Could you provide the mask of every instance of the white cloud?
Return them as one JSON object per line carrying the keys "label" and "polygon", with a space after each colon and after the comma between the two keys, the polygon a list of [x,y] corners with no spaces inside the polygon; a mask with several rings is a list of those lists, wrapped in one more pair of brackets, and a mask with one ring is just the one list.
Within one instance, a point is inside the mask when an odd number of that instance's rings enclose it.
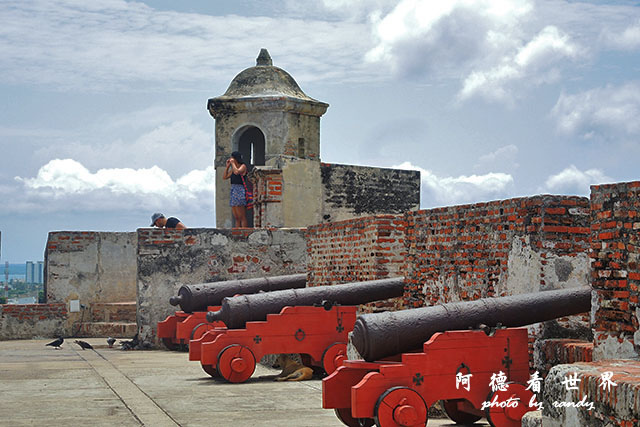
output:
{"label": "white cloud", "polygon": [[85,210],[90,211],[112,210],[133,211],[138,210],[147,211],[159,206],[175,209],[190,205],[195,205],[194,210],[213,209],[215,185],[215,167],[210,166],[204,170],[194,170],[174,181],[167,172],[156,166],[150,168],[136,169],[126,168],[100,169],[95,172],[90,171],[80,163],[71,159],[54,159],[41,167],[36,176],[31,178],[18,177],[14,178],[24,184],[24,200],[13,205],[19,209],[37,205],[45,211]]}
{"label": "white cloud", "polygon": [[150,86],[176,89],[209,87],[212,82],[228,83],[230,77],[240,70],[252,66],[261,46],[270,48],[275,64],[295,73],[297,77],[309,80],[351,78],[365,71],[360,56],[371,45],[369,40],[360,36],[367,31],[365,23],[320,20],[308,16],[303,19],[228,15],[220,16],[157,10],[136,1],[104,0],[97,3],[78,0],[64,0],[53,2],[45,0],[5,0],[0,7],[0,21],[3,25],[0,35],[0,49],[3,53],[0,70],[5,83],[43,85],[55,90],[78,89],[85,91],[101,91],[116,88],[143,90]]}
{"label": "white cloud", "polygon": [[[388,12],[394,8],[397,3],[397,0],[323,0],[322,3],[324,8],[337,15],[349,19],[366,19],[373,14],[379,14],[383,11]],[[300,0],[290,0],[293,7],[300,8]],[[316,3],[316,0],[312,0],[312,3]]]}
{"label": "white cloud", "polygon": [[382,17],[382,12],[373,15],[374,33],[378,42],[375,48],[367,52],[367,58],[371,61],[390,63],[394,71],[402,75],[412,75],[427,72],[435,73],[450,72],[459,75],[461,67],[466,68],[495,51],[501,51],[512,44],[510,35],[519,33],[517,22],[531,11],[533,5],[529,0],[505,1],[481,0],[477,1],[459,0],[436,2],[425,0],[401,0],[391,12]]}
{"label": "white cloud", "polygon": [[474,168],[482,170],[490,169],[513,170],[517,169],[519,165],[516,160],[519,151],[518,147],[512,144],[511,144],[498,148],[498,149],[490,153],[480,156]]}
{"label": "white cloud", "polygon": [[393,167],[398,169],[417,170],[421,171],[421,207],[430,207],[452,205],[477,202],[508,197],[513,186],[513,178],[510,174],[502,173],[489,173],[482,175],[476,175],[452,177],[439,177],[430,171],[413,165],[409,162],[405,162]]}
{"label": "white cloud", "polygon": [[629,26],[620,32],[609,28],[603,30],[601,38],[604,45],[615,49],[626,50],[634,50],[640,48],[640,22],[636,23],[636,24]]}
{"label": "white cloud", "polygon": [[[462,79],[463,84],[457,99],[463,101],[475,96],[480,96],[490,100],[512,102],[515,93],[524,88],[557,80],[565,60],[581,57],[585,52],[567,34],[555,25],[547,24],[543,27],[535,20],[538,10],[534,9],[534,2],[529,0],[504,1],[486,0],[455,0],[440,2],[425,0],[401,0],[392,11],[384,15],[380,12],[373,14],[373,24],[377,45],[366,54],[369,61],[390,65],[392,71],[403,76],[423,76]],[[549,8],[549,4],[540,4],[540,8]]]}
{"label": "white cloud", "polygon": [[511,55],[504,58],[501,64],[489,70],[481,71],[473,71],[465,80],[462,89],[459,94],[460,99],[464,100],[475,95],[480,95],[490,100],[505,100],[510,101],[512,91],[509,85],[515,81],[520,81],[526,78],[530,85],[536,85],[553,81],[559,77],[558,69],[554,68],[554,64],[559,63],[564,59],[576,58],[579,54],[579,48],[570,41],[569,37],[554,26],[547,26],[530,41]]}
{"label": "white cloud", "polygon": [[545,183],[545,188],[540,191],[547,191],[556,194],[579,195],[590,195],[590,185],[603,184],[614,180],[608,177],[599,169],[591,169],[584,171],[580,171],[575,165],[571,165],[558,173],[548,177]]}
{"label": "white cloud", "polygon": [[[174,175],[184,173],[195,168],[204,168],[213,163],[213,137],[211,132],[203,130],[201,126],[188,119],[169,121],[165,118],[161,121],[149,120],[154,127],[144,129],[145,132],[139,135],[132,141],[127,138],[94,141],[93,128],[84,129],[85,135],[71,140],[62,139],[54,144],[46,144],[34,153],[40,158],[47,160],[56,157],[72,157],[90,168],[107,167],[126,167],[138,169],[156,165]],[[115,132],[114,127],[135,126],[136,118],[145,117],[142,113],[133,113],[133,117],[128,121],[121,118],[115,118],[115,122],[102,122],[103,126],[95,132],[100,136]]]}
{"label": "white cloud", "polygon": [[577,93],[572,95],[563,93],[552,110],[552,114],[557,121],[557,127],[563,134],[579,134],[586,138],[591,138],[597,135],[608,135],[609,137],[619,135],[640,135],[640,82],[631,82],[620,86],[607,86],[603,88],[597,88]]}

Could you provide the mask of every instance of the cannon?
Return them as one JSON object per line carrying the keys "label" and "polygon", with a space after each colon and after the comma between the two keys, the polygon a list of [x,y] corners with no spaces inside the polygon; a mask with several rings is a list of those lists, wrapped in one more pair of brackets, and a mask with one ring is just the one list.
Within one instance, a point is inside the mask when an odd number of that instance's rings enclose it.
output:
{"label": "cannon", "polygon": [[[362,315],[356,322],[350,339],[365,360],[346,360],[331,374],[323,380],[323,408],[334,410],[338,419],[349,427],[368,426],[389,427],[426,425],[428,408],[440,399],[449,418],[459,424],[471,424],[485,416],[493,427],[519,427],[524,413],[540,408],[535,396],[527,383],[533,380],[529,373],[528,330],[519,326],[590,311],[590,288],[575,288],[566,290],[544,292],[405,310],[401,312]],[[488,326],[478,330],[467,330],[481,325]]]}
{"label": "cannon", "polygon": [[240,294],[252,294],[260,292],[268,292],[286,289],[299,288],[304,288],[306,285],[307,274],[297,274],[249,279],[241,279],[208,283],[186,285],[182,285],[179,290],[177,296],[171,297],[169,301],[171,305],[180,307],[183,312],[190,313],[197,311],[206,311],[208,306],[219,306],[224,298]]}
{"label": "cannon", "polygon": [[223,299],[220,310],[208,312],[206,317],[208,322],[222,321],[229,329],[236,329],[243,328],[248,321],[255,321],[266,320],[267,314],[280,312],[285,306],[311,306],[326,301],[330,303],[344,305],[358,305],[385,299],[402,296],[404,291],[404,278],[400,277],[327,286],[319,286],[301,289],[290,289],[265,293],[248,295],[242,295]]}
{"label": "cannon", "polygon": [[171,350],[184,349],[189,341],[200,337],[203,332],[218,326],[224,326],[221,322],[208,323],[205,317],[207,312],[218,310],[222,299],[239,294],[250,294],[262,292],[305,287],[306,283],[306,274],[289,275],[261,278],[234,280],[188,285],[181,286],[177,296],[171,297],[169,302],[173,305],[180,305],[181,311],[177,311],[162,321],[158,322],[157,335],[167,348]]}
{"label": "cannon", "polygon": [[338,285],[270,292],[262,294],[244,295],[224,299],[219,311],[207,313],[207,320],[211,322],[223,321],[227,327],[214,327],[204,333],[200,338],[189,342],[189,360],[199,360],[204,371],[214,377],[237,383],[244,382],[253,374],[256,362],[264,355],[283,353],[300,353],[307,365],[322,368],[328,373],[333,372],[346,358],[346,346],[349,332],[353,329],[359,304],[401,296],[404,291],[403,277]]}
{"label": "cannon", "polygon": [[458,302],[392,312],[365,314],[357,319],[352,336],[352,343],[364,360],[373,361],[419,348],[435,333],[451,330],[463,330],[476,327],[481,324],[491,327],[499,325],[506,327],[519,327],[589,311],[591,302],[591,289],[587,287],[547,291],[494,298],[487,298],[465,302]]}
{"label": "cannon", "polygon": [[[221,322],[209,323],[205,320],[207,311],[198,311],[191,313],[186,313],[182,311],[176,311],[173,315],[167,316],[165,320],[158,322],[157,327],[157,336],[169,350],[186,350],[189,341],[201,337],[204,332],[215,327],[224,326]],[[206,310],[218,310],[220,306],[209,306]]]}

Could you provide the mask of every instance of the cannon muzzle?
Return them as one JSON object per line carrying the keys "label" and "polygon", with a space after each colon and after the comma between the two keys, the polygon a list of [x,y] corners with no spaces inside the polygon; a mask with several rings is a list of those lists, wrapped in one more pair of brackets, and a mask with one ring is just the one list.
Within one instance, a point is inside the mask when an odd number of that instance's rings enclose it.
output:
{"label": "cannon muzzle", "polygon": [[198,284],[186,285],[181,286],[176,297],[174,296],[169,299],[170,304],[174,306],[180,305],[182,311],[190,313],[196,311],[205,311],[208,306],[219,306],[224,298],[233,296],[239,294],[252,294],[260,292],[268,292],[286,289],[299,288],[304,288],[306,285],[306,274],[297,274],[293,275],[289,275],[259,278],[234,280]]}
{"label": "cannon muzzle", "polygon": [[404,291],[404,278],[393,278],[326,286],[320,286],[301,289],[291,289],[251,295],[242,295],[223,299],[220,310],[215,312],[208,312],[206,318],[209,323],[218,320],[224,322],[229,329],[242,329],[248,321],[265,321],[267,314],[278,313],[286,306],[308,306],[330,302],[342,305],[355,305],[402,296]]}
{"label": "cannon muzzle", "polygon": [[591,287],[582,287],[560,290],[542,291],[537,293],[523,294],[503,297],[479,299],[474,301],[450,303],[392,312],[365,314],[359,317],[356,321],[351,339],[352,343],[361,356],[367,361],[374,361],[390,356],[418,349],[436,332],[474,328],[481,324],[493,327],[500,325],[507,327],[518,327],[590,311],[591,303]]}

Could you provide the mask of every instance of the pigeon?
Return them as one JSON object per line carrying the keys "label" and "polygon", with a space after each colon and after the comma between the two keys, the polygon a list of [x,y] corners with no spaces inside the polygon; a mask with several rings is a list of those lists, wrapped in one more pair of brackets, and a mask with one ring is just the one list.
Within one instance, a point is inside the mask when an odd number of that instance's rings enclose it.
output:
{"label": "pigeon", "polygon": [[111,337],[109,337],[108,336],[107,341],[109,348],[113,348],[113,345],[116,341],[116,339]]}
{"label": "pigeon", "polygon": [[136,334],[132,340],[124,340],[126,341],[121,340],[120,343],[122,350],[129,350],[134,349],[138,346],[139,342],[138,338],[138,334]]}
{"label": "pigeon", "polygon": [[59,338],[45,345],[48,346],[52,346],[56,349],[60,349],[60,347],[64,341],[65,340],[61,337],[59,337]]}
{"label": "pigeon", "polygon": [[92,345],[84,341],[79,340],[75,340],[75,343],[79,345],[83,350],[88,349],[93,349]]}

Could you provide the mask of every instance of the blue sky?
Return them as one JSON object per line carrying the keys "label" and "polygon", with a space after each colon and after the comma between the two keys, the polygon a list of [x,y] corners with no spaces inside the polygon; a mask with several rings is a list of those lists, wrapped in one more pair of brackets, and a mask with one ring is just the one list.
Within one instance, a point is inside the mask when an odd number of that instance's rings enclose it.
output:
{"label": "blue sky", "polygon": [[148,225],[151,212],[160,211],[179,217],[189,227],[214,227],[213,122],[206,109],[207,99],[223,94],[235,74],[253,65],[260,48],[268,48],[275,65],[288,71],[308,95],[331,105],[321,121],[321,159],[326,162],[421,169],[423,208],[539,194],[589,194],[589,184],[640,179],[637,165],[640,158],[640,2],[614,1],[453,0],[441,3],[427,0],[394,0],[154,1],[6,0],[0,3],[0,228],[2,235],[1,261],[19,262],[42,259],[48,231],[60,230],[132,231]]}

